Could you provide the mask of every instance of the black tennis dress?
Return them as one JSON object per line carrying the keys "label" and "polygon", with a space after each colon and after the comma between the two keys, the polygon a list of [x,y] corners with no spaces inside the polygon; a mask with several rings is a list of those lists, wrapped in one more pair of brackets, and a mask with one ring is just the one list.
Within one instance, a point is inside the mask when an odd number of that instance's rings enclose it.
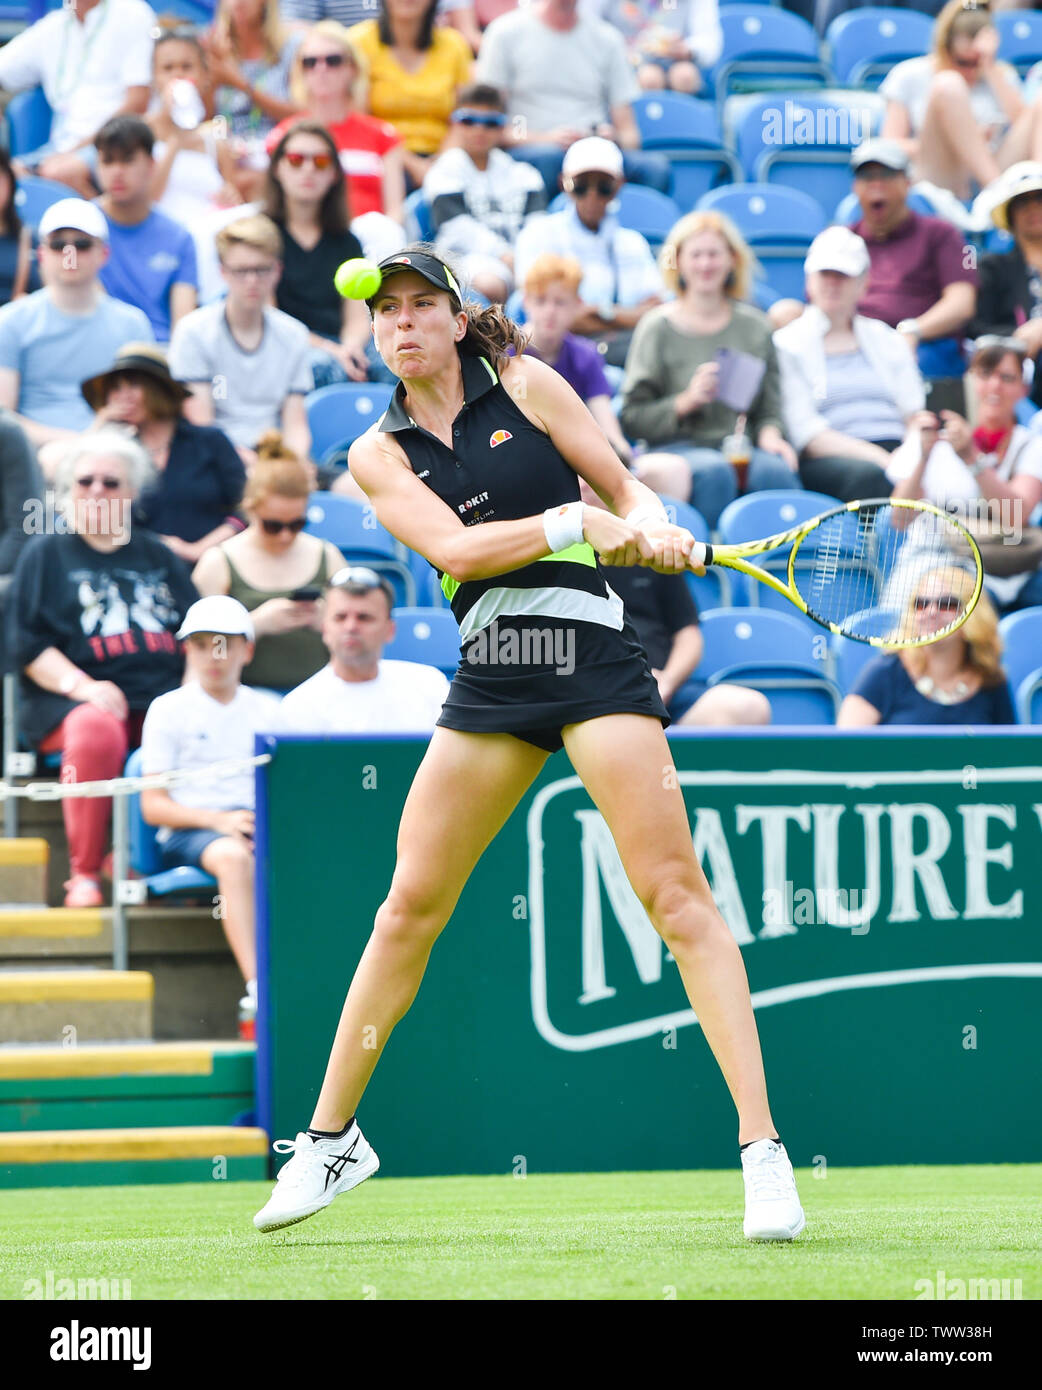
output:
{"label": "black tennis dress", "polygon": [[[655,716],[667,727],[670,721],[642,646],[618,598],[606,582],[591,544],[585,542],[496,577],[461,583],[444,574],[440,581],[461,629],[461,656],[438,725],[464,732],[507,732],[550,752],[561,748],[563,726],[610,713],[633,712]],[[546,435],[517,408],[487,359],[460,352],[465,404],[453,424],[453,449],[413,422],[403,405],[405,388],[400,383],[378,429],[396,437],[417,476],[469,525],[521,519],[579,499],[579,478]]]}

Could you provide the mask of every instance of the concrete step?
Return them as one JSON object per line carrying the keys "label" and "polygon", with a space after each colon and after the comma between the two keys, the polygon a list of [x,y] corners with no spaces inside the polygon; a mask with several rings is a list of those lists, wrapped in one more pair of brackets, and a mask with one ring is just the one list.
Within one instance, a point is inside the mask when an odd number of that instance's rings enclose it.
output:
{"label": "concrete step", "polygon": [[269,1141],[265,1131],[252,1127],[208,1125],[41,1131],[29,1134],[0,1134],[0,1187],[15,1188],[76,1185],[185,1181],[262,1179],[268,1176]]}
{"label": "concrete step", "polygon": [[83,946],[91,942],[100,945],[105,932],[106,914],[103,909],[57,908],[42,906],[14,906],[0,912],[0,959],[27,954],[53,955],[69,951],[77,954]]}
{"label": "concrete step", "polygon": [[49,845],[44,838],[0,838],[0,911],[9,905],[22,904],[37,906],[46,904],[48,895],[48,881]]}
{"label": "concrete step", "polygon": [[0,1132],[184,1125],[238,1125],[251,1123],[255,1104],[255,1048],[252,1043],[204,1042],[186,1043],[100,1044],[70,1047],[59,1045],[0,1047]]}
{"label": "concrete step", "polygon": [[68,1046],[87,1041],[150,1039],[152,1031],[153,978],[148,972],[100,970],[4,970],[0,971],[0,1038],[12,1042],[64,1042]]}

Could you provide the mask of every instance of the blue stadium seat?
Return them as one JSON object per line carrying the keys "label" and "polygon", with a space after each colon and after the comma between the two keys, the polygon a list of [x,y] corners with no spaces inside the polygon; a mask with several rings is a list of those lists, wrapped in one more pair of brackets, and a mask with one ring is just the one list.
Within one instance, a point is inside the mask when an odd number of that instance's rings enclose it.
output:
{"label": "blue stadium seat", "polygon": [[662,153],[669,159],[672,172],[672,197],[682,211],[692,208],[711,187],[742,178],[736,155],[725,147],[716,109],[711,102],[668,91],[644,93],[633,102],[633,110],[640,130],[643,149]]}
{"label": "blue stadium seat", "polygon": [[324,386],[308,394],[306,404],[309,428],[311,432],[313,457],[320,462],[349,445],[379,419],[390,403],[394,388],[384,383],[345,382]]}
{"label": "blue stadium seat", "polygon": [[875,89],[893,66],[898,62],[928,53],[931,48],[933,22],[923,13],[903,8],[865,6],[838,16],[828,26],[825,37],[831,57],[831,65],[837,81],[845,86]]}
{"label": "blue stadium seat", "polygon": [[728,682],[759,689],[768,697],[774,724],[833,724],[840,704],[840,694],[826,672],[826,644],[820,641],[820,628],[816,633],[790,614],[759,609],[713,610],[700,615],[705,652],[695,674],[712,685]]}
{"label": "blue stadium seat", "polygon": [[40,86],[22,92],[12,98],[5,111],[9,151],[12,157],[24,155],[40,147],[49,139],[53,113]]}
{"label": "blue stadium seat", "polygon": [[[849,693],[866,663],[882,653],[883,649],[833,633],[830,639],[833,677],[842,695]],[[870,632],[876,636],[885,636],[893,631],[897,618],[893,610],[880,609],[866,610],[856,616],[860,625],[868,618],[871,623]]]}
{"label": "blue stadium seat", "polygon": [[765,184],[735,184],[712,190],[700,201],[699,210],[716,210],[732,219],[754,251],[771,288],[779,297],[805,298],[804,260],[811,241],[827,224],[826,215],[814,199],[796,190]]}
{"label": "blue stadium seat", "polygon": [[422,555],[417,552],[407,548],[406,553],[407,562],[413,575],[416,587],[416,602],[421,607],[443,608],[446,604],[437,570]]}
{"label": "blue stadium seat", "polygon": [[707,80],[721,103],[730,93],[753,90],[769,90],[796,84],[825,86],[830,80],[829,68],[820,56],[817,34],[807,21],[785,10],[759,5],[738,4],[721,6],[719,13],[723,37],[723,49],[719,60],[710,71]]}
{"label": "blue stadium seat", "polygon": [[[718,538],[720,543],[730,545],[768,537],[795,527],[841,504],[837,499],[813,491],[797,490],[763,490],[736,499],[725,507],[718,521]],[[730,574],[732,602],[772,608],[791,614],[802,624],[810,623],[791,603],[760,582],[736,572]],[[784,570],[787,564],[788,550],[776,550],[755,558],[757,566],[769,571]],[[805,544],[812,548],[813,540],[809,538]]]}
{"label": "blue stadium seat", "polygon": [[406,233],[410,241],[433,241],[434,231],[431,215],[430,205],[421,187],[408,195],[404,203]]}
{"label": "blue stadium seat", "polygon": [[366,565],[387,576],[395,586],[397,602],[410,606],[416,606],[416,582],[408,564],[406,548],[378,523],[371,507],[347,497],[328,492],[315,492],[309,496],[306,531],[337,546],[348,562]]}
{"label": "blue stadium seat", "polygon": [[457,622],[451,610],[445,608],[403,607],[394,609],[393,616],[396,626],[396,636],[383,652],[385,658],[419,663],[437,667],[451,680],[459,662],[460,638]]}
{"label": "blue stadium seat", "polygon": [[992,19],[1000,38],[998,57],[1015,67],[1020,75],[1024,76],[1037,61],[1042,60],[1042,15],[1032,10],[1017,9],[992,14]]}
{"label": "blue stadium seat", "polygon": [[1014,690],[1014,700],[1019,722],[1023,724],[1042,724],[1042,666],[1026,676]]}
{"label": "blue stadium seat", "polygon": [[[156,839],[156,828],[146,823],[141,813],[140,794],[135,792],[128,797],[128,814],[130,834],[129,856],[130,868],[145,882],[149,895],[166,896],[177,893],[209,892],[217,887],[216,878],[193,866],[179,866],[172,869],[163,869],[161,851]],[[141,775],[141,750],[137,749],[130,754],[123,773],[129,778]]]}
{"label": "blue stadium seat", "polygon": [[1015,693],[1025,678],[1036,671],[1042,663],[1042,606],[1026,608],[1003,617],[999,622],[999,631],[1003,645],[1002,664],[1007,674],[1011,688]]}
{"label": "blue stadium seat", "polygon": [[72,196],[69,186],[55,181],[33,176],[23,176],[18,179],[18,187],[15,197],[15,204],[22,221],[31,228],[35,229],[44,213],[51,205],[60,200]]}

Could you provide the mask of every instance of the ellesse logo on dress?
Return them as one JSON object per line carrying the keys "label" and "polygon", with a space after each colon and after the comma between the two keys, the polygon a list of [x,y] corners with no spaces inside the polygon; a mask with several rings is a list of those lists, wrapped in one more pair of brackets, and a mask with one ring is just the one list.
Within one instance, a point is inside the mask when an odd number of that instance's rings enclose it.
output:
{"label": "ellesse logo on dress", "polygon": [[489,444],[491,448],[495,448],[500,444],[511,439],[512,435],[510,431],[503,429],[499,429],[491,434]]}

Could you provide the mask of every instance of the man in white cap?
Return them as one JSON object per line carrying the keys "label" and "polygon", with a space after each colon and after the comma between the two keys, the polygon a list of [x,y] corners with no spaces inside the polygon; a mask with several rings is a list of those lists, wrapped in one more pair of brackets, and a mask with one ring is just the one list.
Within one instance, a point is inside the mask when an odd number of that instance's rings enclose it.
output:
{"label": "man in white cap", "polygon": [[585,273],[578,291],[583,306],[570,331],[599,341],[608,363],[622,367],[634,327],[648,310],[665,301],[665,287],[647,240],[637,231],[622,227],[608,208],[624,182],[623,155],[618,146],[596,135],[578,141],[566,151],[562,168],[562,184],[571,204],[566,210],[531,220],[519,233],[514,252],[515,281],[522,284],[533,261],[543,254],[572,257],[582,263]]}
{"label": "man in white cap", "polygon": [[867,243],[871,265],[866,289],[858,307],[861,314],[882,320],[906,337],[925,376],[940,378],[960,377],[964,369],[960,341],[976,307],[976,258],[968,253],[960,229],[941,218],[922,215],[908,206],[909,157],[898,142],[885,139],[871,139],[858,146],[851,158],[855,193],[863,213],[852,229]]}
{"label": "man in white cap", "polygon": [[40,269],[45,288],[0,307],[0,405],[10,411],[36,447],[54,439],[70,438],[90,425],[94,417],[79,388],[83,380],[104,371],[127,341],[153,340],[153,331],[143,310],[108,296],[99,281],[99,271],[108,258],[108,225],[100,207],[83,199],[61,199],[45,211],[38,227]]}
{"label": "man in white cap", "polygon": [[188,865],[206,870],[217,879],[224,931],[247,986],[247,998],[256,998],[256,971],[254,886],[254,773],[251,767],[215,775],[209,771],[216,763],[253,758],[255,734],[279,731],[282,723],[276,698],[241,684],[241,672],[254,653],[254,629],[246,607],[228,595],[210,595],[192,604],[177,635],[185,643],[186,679],[182,686],[154,700],[146,715],[141,736],[143,774],[190,770],[201,773],[191,780],[142,791],[141,808],[145,821],[160,828],[157,836],[166,868]]}
{"label": "man in white cap", "polygon": [[621,33],[610,24],[585,12],[578,0],[535,0],[493,20],[484,33],[476,69],[476,80],[494,85],[505,94],[510,119],[505,135],[516,156],[535,166],[543,176],[549,196],[555,194],[563,153],[575,142],[591,132],[616,142],[625,152],[625,178],[668,193],[671,174],[668,162],[662,155],[640,151],[640,134],[631,105],[641,92]]}

